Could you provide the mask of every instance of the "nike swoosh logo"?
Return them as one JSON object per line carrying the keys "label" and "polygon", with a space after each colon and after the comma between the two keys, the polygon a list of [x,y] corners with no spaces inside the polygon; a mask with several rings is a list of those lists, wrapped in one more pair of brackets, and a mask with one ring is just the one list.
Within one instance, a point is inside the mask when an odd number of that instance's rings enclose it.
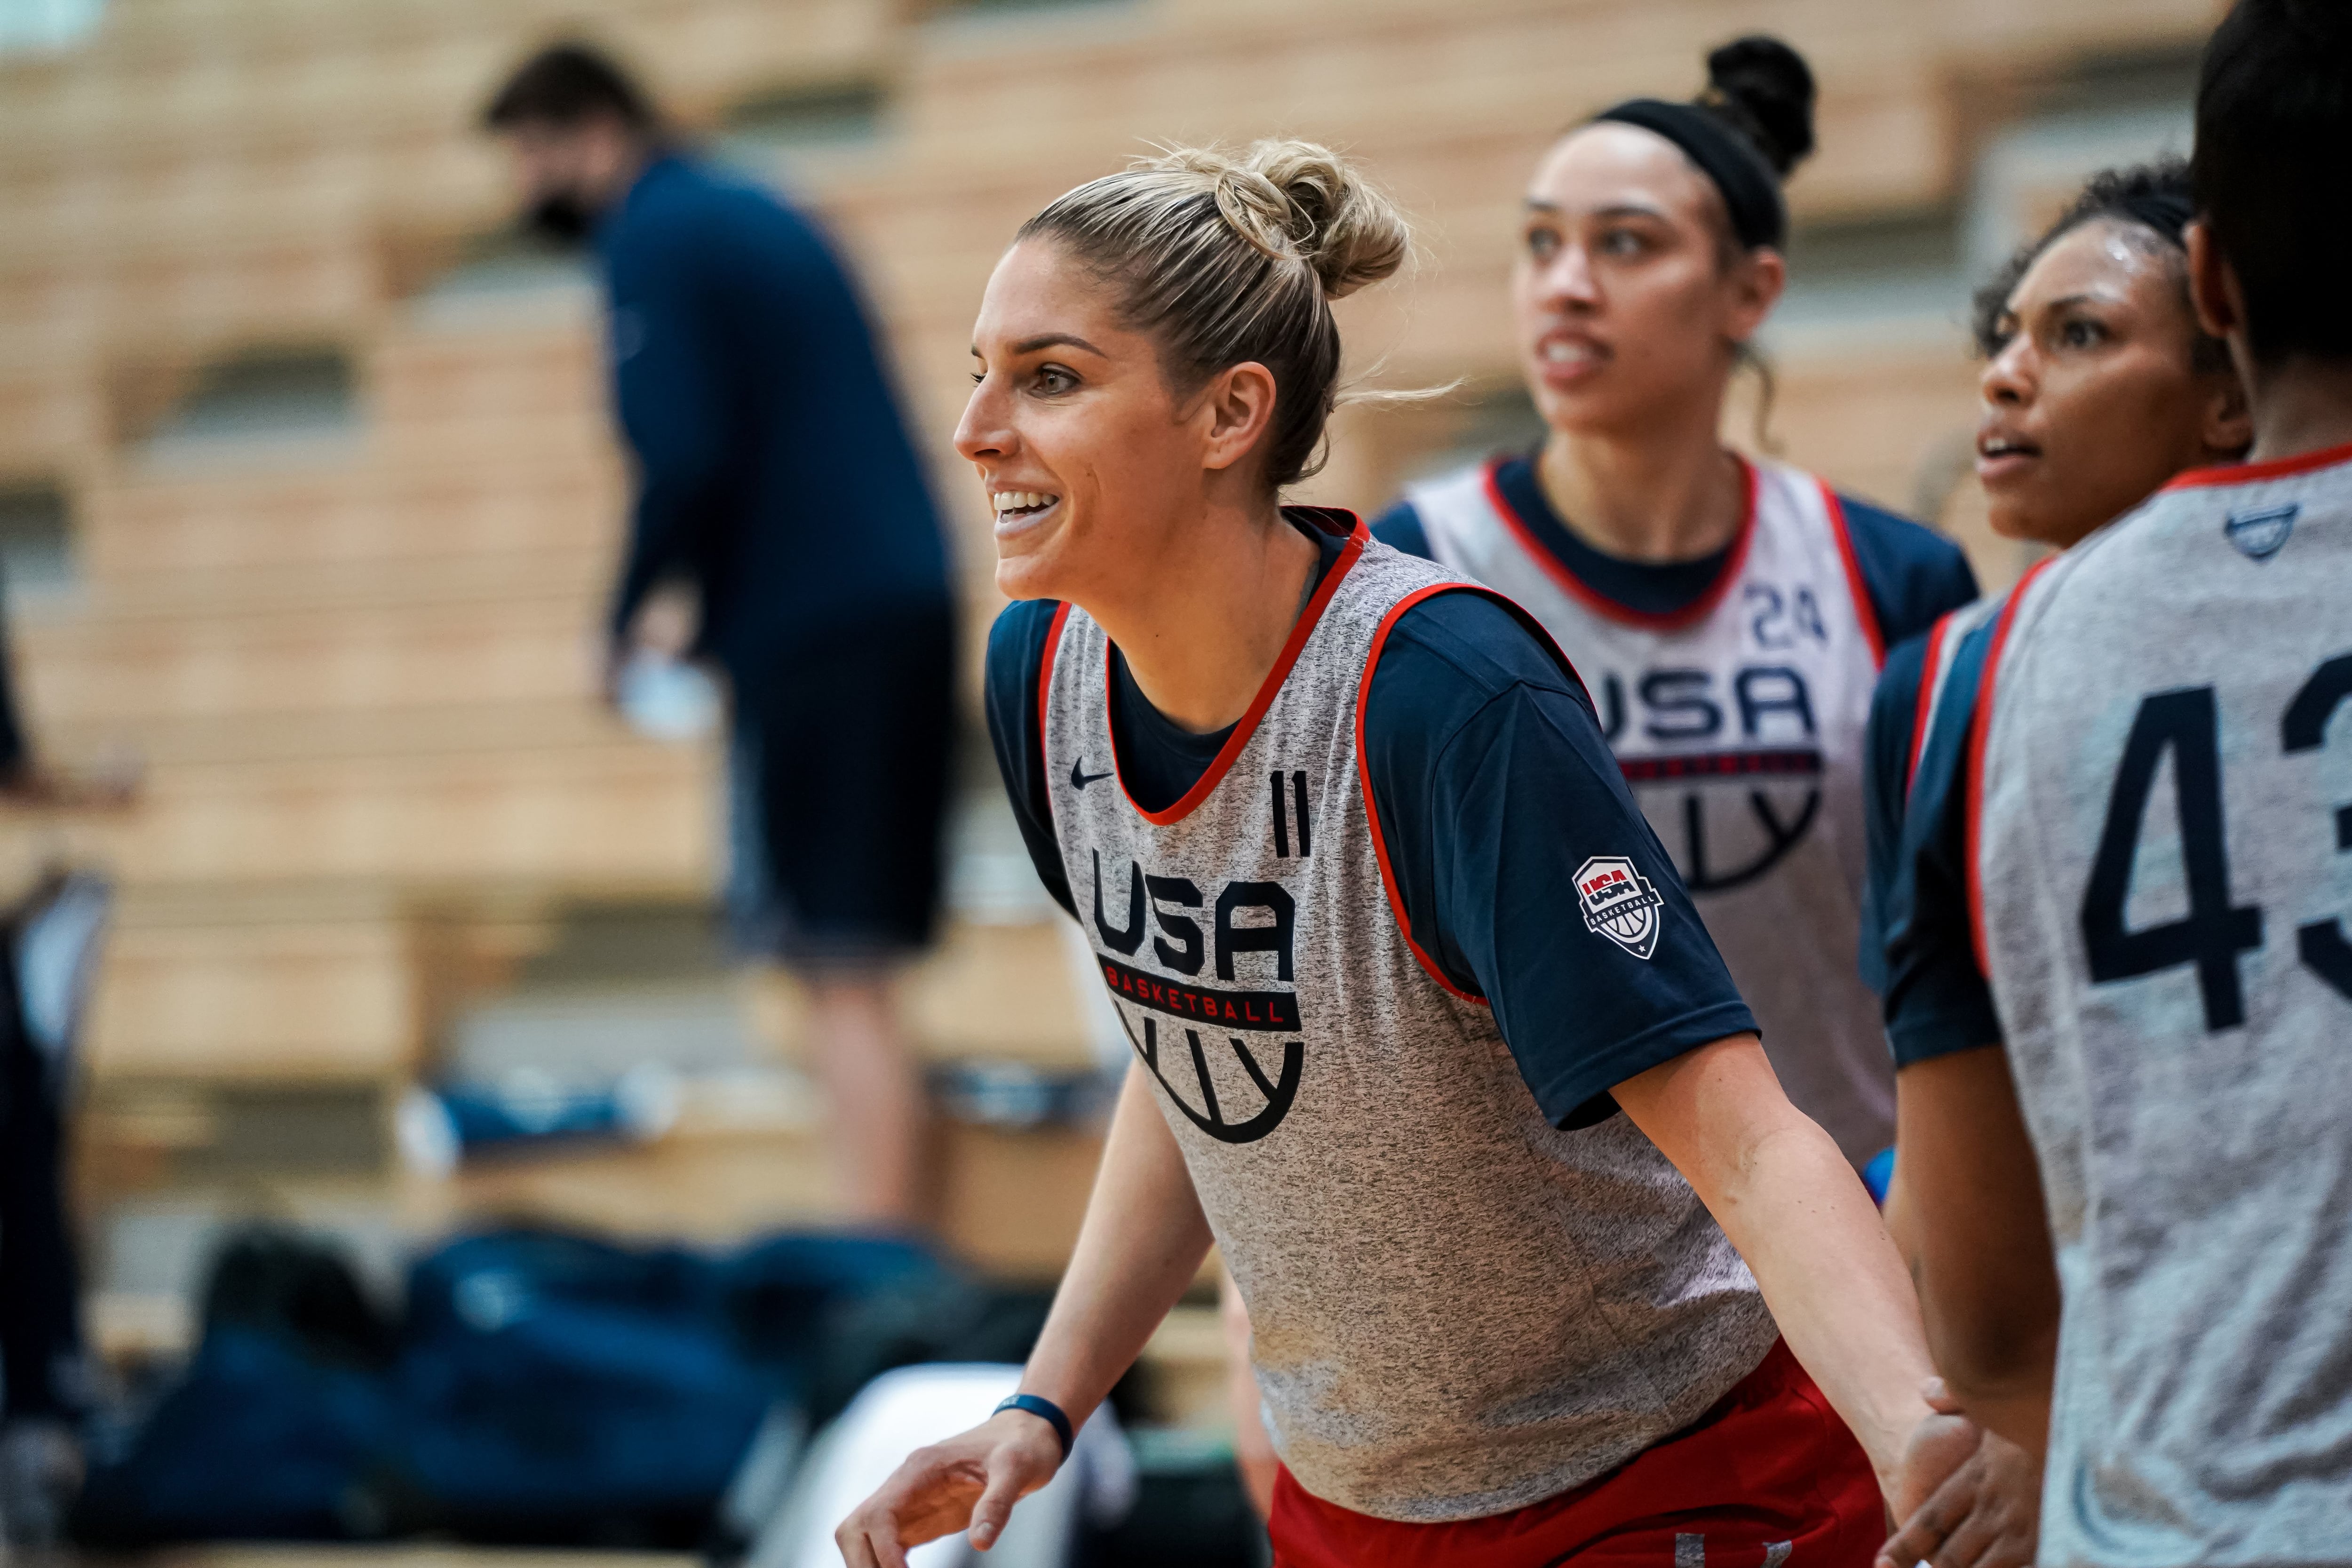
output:
{"label": "nike swoosh logo", "polygon": [[1075,760],[1069,777],[1073,787],[1082,791],[1090,783],[1112,776],[1108,772],[1089,774],[1083,772],[1083,757]]}

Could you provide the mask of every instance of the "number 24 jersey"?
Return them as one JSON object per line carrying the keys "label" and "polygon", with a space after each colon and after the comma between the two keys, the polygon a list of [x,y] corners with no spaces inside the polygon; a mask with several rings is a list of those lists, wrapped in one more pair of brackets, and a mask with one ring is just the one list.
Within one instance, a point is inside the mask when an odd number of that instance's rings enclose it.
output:
{"label": "number 24 jersey", "polygon": [[[1882,627],[1840,497],[1813,477],[1779,464],[1743,461],[1748,513],[1716,585],[1683,610],[1658,616],[1614,603],[1554,556],[1511,499],[1506,465],[1465,471],[1408,490],[1433,558],[1522,604],[1552,634],[1587,684],[1623,774],[1684,879],[1763,1031],[1764,1045],[1792,1102],[1828,1131],[1858,1167],[1893,1140],[1894,1084],[1876,1004],[1854,970],[1864,848],[1861,766],[1864,729],[1883,653]],[[1965,600],[1973,591],[1955,551],[1915,525],[1885,521],[1958,568]]]}

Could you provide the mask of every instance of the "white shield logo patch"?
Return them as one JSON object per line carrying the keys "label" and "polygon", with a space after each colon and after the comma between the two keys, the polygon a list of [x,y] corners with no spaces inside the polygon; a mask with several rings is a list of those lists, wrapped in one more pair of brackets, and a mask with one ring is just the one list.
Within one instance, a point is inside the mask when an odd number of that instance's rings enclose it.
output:
{"label": "white shield logo patch", "polygon": [[1597,857],[1587,860],[1576,874],[1575,882],[1587,929],[1605,936],[1628,952],[1645,961],[1651,958],[1658,940],[1660,898],[1650,881],[1640,874],[1631,860],[1622,857]]}

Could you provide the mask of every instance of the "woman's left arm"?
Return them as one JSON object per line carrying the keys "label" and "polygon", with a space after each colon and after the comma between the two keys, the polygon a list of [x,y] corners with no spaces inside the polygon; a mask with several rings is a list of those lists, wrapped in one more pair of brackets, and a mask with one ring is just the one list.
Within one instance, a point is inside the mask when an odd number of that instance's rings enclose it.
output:
{"label": "woman's left arm", "polygon": [[1916,1428],[1934,1415],[1921,1391],[1933,1370],[1912,1285],[1864,1188],[1828,1135],[1790,1104],[1755,1036],[1740,1034],[1687,1052],[1618,1085],[1612,1092],[1619,1106],[1681,1172],[1748,1265],[1790,1349],[1861,1442],[1892,1505],[1902,1505],[1905,1453]]}

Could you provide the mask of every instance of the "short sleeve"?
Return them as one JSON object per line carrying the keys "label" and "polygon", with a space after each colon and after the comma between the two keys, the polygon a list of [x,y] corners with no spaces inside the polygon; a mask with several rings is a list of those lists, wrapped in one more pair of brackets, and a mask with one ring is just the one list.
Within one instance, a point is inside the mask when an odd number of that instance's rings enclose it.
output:
{"label": "short sleeve", "polygon": [[1060,605],[1054,601],[1015,601],[1001,612],[991,629],[985,663],[983,703],[990,737],[1009,800],[1025,847],[1043,884],[1059,905],[1076,918],[1075,905],[1053,826],[1040,722],[1039,691],[1043,676],[1042,663]]}
{"label": "short sleeve", "polygon": [[1899,844],[1884,898],[1885,969],[1883,1002],[1897,1069],[1936,1058],[1999,1043],[2001,1035],[1991,993],[1975,951],[1969,904],[1967,776],[1970,734],[1986,664],[2000,617],[1993,616],[1961,637],[1930,715],[1903,808]]}
{"label": "short sleeve", "polygon": [[1884,643],[1889,649],[1926,631],[1943,616],[1977,599],[1979,590],[1965,554],[1952,541],[1922,525],[1843,494],[1839,499],[1856,565],[1869,595]]}
{"label": "short sleeve", "polygon": [[1862,977],[1874,993],[1885,996],[1887,977],[1885,953],[1886,905],[1899,855],[1912,748],[1920,702],[1920,685],[1928,662],[1929,638],[1911,637],[1889,652],[1875,687],[1865,731],[1863,763],[1864,805],[1866,855],[1861,911],[1858,963]]}
{"label": "short sleeve", "polygon": [[1481,593],[1435,595],[1399,618],[1373,663],[1363,725],[1368,783],[1407,932],[1433,973],[1456,990],[1486,1000],[1543,1114],[1562,1127],[1588,1125],[1615,1111],[1611,1088],[1696,1047],[1757,1027],[1667,856],[1633,801],[1580,684],[1516,613]]}

